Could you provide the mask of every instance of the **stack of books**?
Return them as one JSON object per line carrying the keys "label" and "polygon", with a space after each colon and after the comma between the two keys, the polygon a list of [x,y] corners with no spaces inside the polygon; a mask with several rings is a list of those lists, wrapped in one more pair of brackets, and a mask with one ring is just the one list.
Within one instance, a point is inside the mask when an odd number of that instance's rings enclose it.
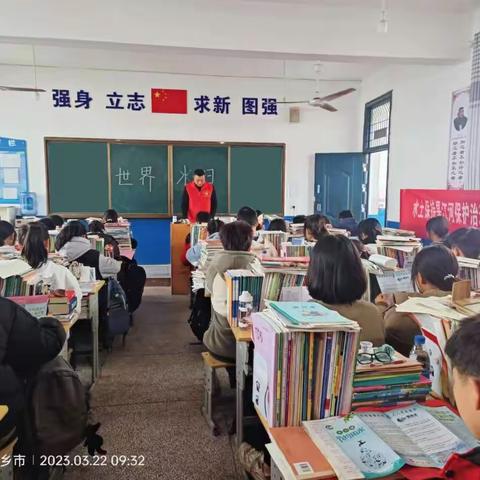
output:
{"label": "stack of books", "polygon": [[253,315],[254,364],[253,373],[253,402],[261,416],[265,418],[270,427],[299,426],[302,421],[347,414],[351,408],[353,375],[355,368],[357,347],[360,329],[357,323],[345,318],[315,302],[270,302],[270,309]]}
{"label": "stack of books", "polygon": [[413,237],[417,236],[416,235],[415,231],[406,230],[387,227],[384,227],[382,230],[384,235],[393,236]]}
{"label": "stack of books", "polygon": [[421,248],[421,239],[411,236],[381,235],[376,238],[377,252],[378,254],[390,257],[397,260],[398,268],[411,270],[414,258]]}
{"label": "stack of books", "polygon": [[191,240],[190,245],[192,246],[196,245],[199,241],[200,240],[206,240],[206,239],[208,235],[207,228],[206,224],[192,224],[191,227],[190,236],[191,234]]}
{"label": "stack of books", "polygon": [[262,266],[265,268],[298,268],[307,270],[310,259],[309,257],[262,257],[261,260]]}
{"label": "stack of books", "polygon": [[76,296],[74,291],[69,290],[65,291],[65,296],[59,297],[51,295],[49,298],[48,307],[48,311],[49,315],[68,315],[72,313],[76,307],[78,300]]}
{"label": "stack of books", "polygon": [[326,227],[329,234],[334,235],[343,235],[348,237],[350,236],[350,232],[348,230],[340,228],[337,228],[330,225]]}
{"label": "stack of books", "polygon": [[310,257],[311,250],[313,249],[313,245],[306,244],[300,245],[294,245],[290,242],[284,242],[282,245],[282,257]]}
{"label": "stack of books", "polygon": [[459,270],[458,277],[465,280],[470,280],[471,284],[471,288],[474,290],[480,290],[480,259],[474,259],[462,257],[456,257],[460,268]]}
{"label": "stack of books", "polygon": [[[284,232],[280,231],[266,231],[261,233],[265,247],[273,247],[273,251],[272,256],[280,256],[282,249],[282,244],[286,242],[288,238],[288,234]],[[276,253],[276,255],[273,254]]]}
{"label": "stack of books", "polygon": [[132,250],[130,228],[129,222],[126,223],[120,223],[116,224],[112,223],[106,223],[104,226],[106,233],[114,237],[117,242],[118,242],[120,251],[125,250]]}
{"label": "stack of books", "polygon": [[416,401],[424,401],[431,390],[431,381],[421,375],[422,365],[416,361],[403,356],[396,351],[392,363],[381,363],[377,361],[371,364],[363,365],[357,363],[353,384],[352,410],[361,407],[369,407],[400,406]]}
{"label": "stack of books", "polygon": [[302,223],[290,223],[289,226],[289,231],[292,236],[299,237],[303,237],[304,235],[304,224]]}
{"label": "stack of books", "polygon": [[36,274],[27,263],[20,259],[13,259],[11,260],[0,260],[0,296],[8,297],[19,296],[23,296],[40,295],[45,293],[46,286],[39,280]]}
{"label": "stack of books", "polygon": [[262,271],[256,271],[254,267],[251,269],[245,269],[227,270],[225,273],[225,279],[227,287],[227,318],[231,327],[238,327],[240,316],[239,305],[239,298],[243,291],[249,292],[253,296],[252,308],[253,313],[259,311],[262,299],[262,290],[264,275]]}
{"label": "stack of books", "polygon": [[223,246],[220,240],[207,240],[201,242],[202,247],[201,252],[201,256],[199,264],[199,268],[205,271],[213,258],[218,252],[223,250]]}
{"label": "stack of books", "polygon": [[263,300],[269,300],[278,301],[280,298],[284,288],[304,286],[306,273],[306,269],[296,269],[286,267],[288,268],[265,268],[265,276],[263,284],[263,292],[262,294]]}
{"label": "stack of books", "polygon": [[98,236],[99,235],[89,235],[88,238],[90,242],[92,250],[96,250],[102,254],[106,253],[105,252],[105,243],[103,238]]}

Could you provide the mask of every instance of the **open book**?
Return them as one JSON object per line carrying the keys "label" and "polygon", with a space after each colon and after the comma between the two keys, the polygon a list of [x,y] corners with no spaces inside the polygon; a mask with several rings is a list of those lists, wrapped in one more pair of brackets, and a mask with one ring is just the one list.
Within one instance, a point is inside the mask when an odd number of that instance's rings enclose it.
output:
{"label": "open book", "polygon": [[[429,408],[417,405],[395,409],[385,412],[366,412],[353,414],[342,418],[338,417],[322,420],[304,422],[304,426],[314,442],[326,457],[339,477],[351,479],[377,478],[376,470],[384,475],[397,471],[404,463],[418,467],[426,467],[443,468],[452,453],[463,453],[478,446],[478,441],[474,439],[461,419],[446,407]],[[357,431],[361,428],[361,433],[354,435],[346,435],[340,432],[346,430]],[[399,457],[400,461],[392,455],[392,451]],[[372,443],[374,437],[380,440]]]}

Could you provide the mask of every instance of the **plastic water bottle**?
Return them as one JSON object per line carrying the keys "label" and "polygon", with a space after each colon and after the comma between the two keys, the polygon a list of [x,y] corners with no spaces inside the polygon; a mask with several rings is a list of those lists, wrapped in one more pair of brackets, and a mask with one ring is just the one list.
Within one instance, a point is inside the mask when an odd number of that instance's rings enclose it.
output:
{"label": "plastic water bottle", "polygon": [[251,294],[247,291],[243,291],[239,298],[239,326],[247,326],[253,309],[253,298]]}
{"label": "plastic water bottle", "polygon": [[423,367],[422,371],[422,375],[427,378],[431,377],[430,376],[430,359],[428,354],[424,348],[425,342],[425,337],[422,335],[416,335],[414,338],[414,346],[411,352],[410,358],[416,360],[421,363]]}

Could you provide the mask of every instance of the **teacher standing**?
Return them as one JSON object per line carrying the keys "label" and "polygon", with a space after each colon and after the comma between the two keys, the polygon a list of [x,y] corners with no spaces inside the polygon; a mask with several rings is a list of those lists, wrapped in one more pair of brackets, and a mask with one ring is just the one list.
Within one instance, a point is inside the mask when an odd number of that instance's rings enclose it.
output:
{"label": "teacher standing", "polygon": [[186,184],[183,192],[182,203],[182,209],[183,217],[188,219],[191,223],[196,223],[197,214],[200,212],[208,212],[212,218],[215,214],[217,209],[217,199],[214,185],[206,181],[204,169],[196,169],[194,173],[193,181]]}

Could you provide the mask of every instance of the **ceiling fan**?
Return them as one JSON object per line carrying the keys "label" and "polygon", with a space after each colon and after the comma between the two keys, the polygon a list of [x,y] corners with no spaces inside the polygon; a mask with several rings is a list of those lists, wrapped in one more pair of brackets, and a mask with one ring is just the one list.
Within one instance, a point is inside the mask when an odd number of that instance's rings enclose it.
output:
{"label": "ceiling fan", "polygon": [[8,86],[4,86],[0,85],[0,91],[8,91],[25,92],[43,93],[47,91],[37,87],[37,75],[36,62],[35,49],[32,44],[32,55],[34,71],[34,87],[24,87]]}
{"label": "ceiling fan", "polygon": [[316,87],[315,96],[309,100],[289,101],[280,101],[276,103],[281,104],[308,104],[313,107],[321,108],[330,112],[334,112],[338,111],[337,109],[328,103],[329,102],[336,99],[349,94],[357,90],[354,88],[350,88],[333,93],[323,97],[320,97],[319,92],[319,74],[322,67],[320,64],[315,65],[316,79]]}

